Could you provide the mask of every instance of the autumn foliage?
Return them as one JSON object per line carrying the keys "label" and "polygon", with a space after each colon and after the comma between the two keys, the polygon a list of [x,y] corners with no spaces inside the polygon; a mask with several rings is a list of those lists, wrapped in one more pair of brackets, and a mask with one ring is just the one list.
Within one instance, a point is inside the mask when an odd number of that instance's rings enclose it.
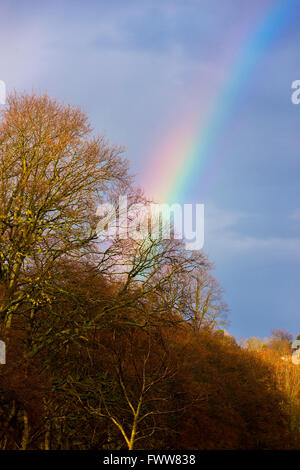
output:
{"label": "autumn foliage", "polygon": [[300,448],[299,368],[281,361],[276,352],[242,347],[223,331],[228,308],[222,299],[222,290],[211,274],[212,267],[204,253],[186,252],[182,243],[174,239],[113,240],[100,244],[96,232],[96,206],[102,201],[116,201],[119,194],[126,192],[130,203],[147,202],[142,190],[135,190],[120,148],[111,145],[102,137],[95,137],[84,113],[80,110],[61,104],[47,96],[15,94],[10,97],[0,124],[0,314],[1,318],[0,337],[7,345],[7,363],[0,366],[0,446],[1,450],[18,449],[292,449]]}

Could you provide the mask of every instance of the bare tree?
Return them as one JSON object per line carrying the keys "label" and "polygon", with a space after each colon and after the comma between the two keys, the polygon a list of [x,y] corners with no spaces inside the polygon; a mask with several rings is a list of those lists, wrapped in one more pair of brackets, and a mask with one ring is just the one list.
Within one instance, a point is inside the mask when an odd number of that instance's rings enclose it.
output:
{"label": "bare tree", "polygon": [[175,367],[171,365],[167,352],[158,338],[153,336],[153,331],[143,332],[138,328],[126,328],[121,335],[115,332],[114,343],[106,344],[104,352],[102,343],[102,350],[110,366],[110,370],[105,374],[105,378],[99,378],[91,383],[75,383],[69,384],[69,393],[76,397],[86,412],[90,415],[109,420],[121,434],[128,449],[132,451],[139,440],[149,438],[159,429],[155,419],[158,415],[172,412],[165,407],[168,399],[165,389],[166,384],[176,373]]}
{"label": "bare tree", "polygon": [[[80,109],[61,104],[47,95],[41,96],[22,94],[13,94],[8,97],[7,105],[2,113],[0,126],[0,280],[2,291],[0,310],[1,317],[7,328],[11,325],[13,315],[20,305],[31,300],[33,306],[48,300],[43,293],[43,287],[51,274],[51,269],[57,260],[66,257],[80,258],[92,250],[92,241],[96,240],[95,223],[96,204],[106,195],[113,186],[128,181],[127,164],[121,159],[120,149],[111,146],[101,137],[91,137],[91,128],[86,116]],[[31,297],[32,286],[40,285],[39,299]]]}

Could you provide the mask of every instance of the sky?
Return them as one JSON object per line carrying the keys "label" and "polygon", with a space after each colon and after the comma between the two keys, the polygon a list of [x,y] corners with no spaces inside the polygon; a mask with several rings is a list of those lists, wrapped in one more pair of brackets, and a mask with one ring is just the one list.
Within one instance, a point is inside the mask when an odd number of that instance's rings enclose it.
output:
{"label": "sky", "polygon": [[[277,25],[263,48],[260,43],[268,36],[268,18],[284,0],[112,0],[8,1],[2,0],[0,20],[0,79],[6,82],[7,90],[46,92],[62,101],[81,106],[89,116],[95,131],[105,134],[112,143],[123,145],[137,183],[156,196],[155,191],[168,184],[175,158],[169,150],[168,168],[159,168],[161,149],[177,147],[177,138],[183,128],[197,142],[191,159],[188,153],[182,153],[186,179],[184,190],[176,191],[181,171],[176,172],[173,182],[173,202],[205,204],[205,237],[204,250],[215,265],[214,274],[225,291],[224,297],[230,308],[228,331],[237,337],[268,336],[273,328],[284,328],[296,336],[300,331],[299,311],[300,227],[300,105],[291,104],[291,83],[300,78],[300,1],[293,1],[289,17],[283,24]],[[226,103],[227,107],[221,128],[212,126],[210,144],[203,154],[199,150],[203,136],[202,131],[213,112],[218,112]],[[247,65],[237,77],[238,64],[246,60]],[[225,102],[226,89],[231,91],[230,100]],[[255,55],[250,46],[257,37]],[[260,27],[264,30],[260,37],[254,34]]]}

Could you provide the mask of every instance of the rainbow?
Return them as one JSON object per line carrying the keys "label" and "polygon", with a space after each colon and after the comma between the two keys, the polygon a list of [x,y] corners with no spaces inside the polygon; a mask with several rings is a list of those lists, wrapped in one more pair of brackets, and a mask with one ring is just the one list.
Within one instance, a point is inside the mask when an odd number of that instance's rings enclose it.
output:
{"label": "rainbow", "polygon": [[299,0],[279,0],[269,3],[248,35],[243,39],[242,44],[233,62],[227,68],[227,75],[216,91],[205,113],[194,110],[188,113],[172,127],[154,152],[149,156],[142,183],[147,195],[157,201],[166,203],[181,202],[189,187],[197,179],[199,183],[206,186],[216,168],[209,160],[210,154],[225,130],[229,119],[238,102],[257,65],[281,35],[293,15],[295,6],[300,5]]}

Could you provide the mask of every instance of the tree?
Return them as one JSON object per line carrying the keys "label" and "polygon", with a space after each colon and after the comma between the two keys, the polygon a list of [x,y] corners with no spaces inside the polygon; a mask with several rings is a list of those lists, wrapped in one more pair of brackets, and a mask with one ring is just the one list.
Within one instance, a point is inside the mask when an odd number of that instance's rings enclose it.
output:
{"label": "tree", "polygon": [[244,345],[246,349],[254,351],[258,351],[263,349],[266,348],[266,344],[265,341],[260,338],[256,337],[251,337],[247,339],[246,338]]}
{"label": "tree", "polygon": [[278,329],[273,329],[271,332],[272,337],[283,341],[290,341],[293,339],[293,335],[284,329],[282,328]]}
{"label": "tree", "polygon": [[[127,165],[121,158],[120,149],[109,145],[102,137],[92,137],[90,125],[86,116],[80,109],[61,104],[47,95],[40,96],[16,93],[9,96],[1,117],[0,131],[0,280],[2,295],[0,306],[0,315],[7,328],[11,326],[13,316],[21,305],[31,300],[32,307],[51,300],[44,294],[44,288],[49,279],[53,265],[60,259],[70,257],[79,259],[91,252],[93,246],[91,242],[96,240],[95,223],[96,204],[104,198],[114,186],[128,182]],[[35,298],[31,294],[35,287]]]}
{"label": "tree", "polygon": [[291,351],[291,342],[293,337],[294,336],[285,330],[285,329],[282,328],[278,329],[273,329],[271,332],[272,337],[271,338],[268,345],[272,349],[276,351],[281,354],[289,354]]}
{"label": "tree", "polygon": [[98,344],[99,352],[109,366],[104,375],[100,367],[98,374],[91,381],[89,377],[85,380],[69,382],[71,395],[76,397],[84,410],[89,415],[110,421],[123,438],[128,450],[133,450],[137,442],[151,438],[159,429],[155,419],[158,415],[172,413],[166,406],[168,399],[167,388],[169,380],[176,374],[176,369],[171,364],[159,330],[155,329],[142,330],[136,327],[120,327],[118,331],[114,330],[107,335],[102,330],[102,341]]}

